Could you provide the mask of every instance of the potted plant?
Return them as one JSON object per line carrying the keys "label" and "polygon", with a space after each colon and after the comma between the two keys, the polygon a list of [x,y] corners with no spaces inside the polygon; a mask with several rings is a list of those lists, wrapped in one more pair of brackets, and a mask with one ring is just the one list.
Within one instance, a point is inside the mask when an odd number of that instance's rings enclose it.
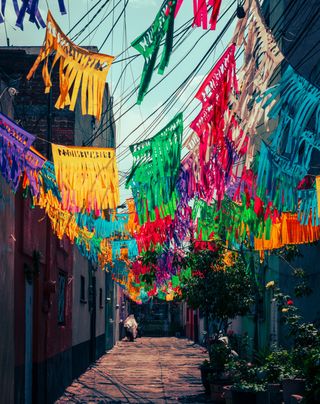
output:
{"label": "potted plant", "polygon": [[205,389],[206,394],[210,394],[210,382],[209,377],[213,371],[209,361],[207,360],[206,360],[200,365],[201,379],[202,383]]}
{"label": "potted plant", "polygon": [[[254,300],[254,282],[246,270],[246,266],[240,254],[234,254],[231,260],[228,253],[228,260],[225,259],[226,251],[217,245],[215,249],[209,250],[197,250],[191,249],[185,258],[184,264],[191,269],[193,276],[184,280],[183,284],[181,284],[181,296],[188,304],[192,309],[200,309],[205,315],[205,319],[206,331],[208,335],[209,322],[215,325],[215,331],[213,341],[218,341],[220,336],[226,335],[230,320],[238,316],[244,315],[248,313]],[[200,367],[205,388],[208,392],[208,384],[206,380],[205,374],[215,374],[211,379],[217,376],[217,368],[213,373],[207,365]],[[216,362],[217,358],[213,358],[212,355],[218,355],[222,354],[207,346],[208,352],[211,356],[209,365],[216,367]]]}
{"label": "potted plant", "polygon": [[209,376],[211,399],[215,402],[224,402],[223,387],[232,383],[229,372],[226,371],[226,365],[230,358],[231,353],[231,349],[227,346],[223,340],[216,340],[210,345],[209,350],[209,354],[212,372]]}
{"label": "potted plant", "polygon": [[241,359],[237,359],[231,364],[234,381],[234,383],[231,389],[232,395],[233,404],[267,404],[266,381],[264,377],[264,374],[261,368]]}

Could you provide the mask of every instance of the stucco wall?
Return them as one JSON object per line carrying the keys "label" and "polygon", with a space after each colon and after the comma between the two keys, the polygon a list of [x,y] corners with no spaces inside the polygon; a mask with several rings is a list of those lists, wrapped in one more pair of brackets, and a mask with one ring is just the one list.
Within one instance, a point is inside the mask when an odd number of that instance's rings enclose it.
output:
{"label": "stucco wall", "polygon": [[[0,232],[0,328],[0,383],[1,399],[7,403],[12,403],[14,395],[14,347],[13,343],[14,339],[14,242],[15,238],[14,225],[15,221],[14,216],[14,196],[2,176],[0,176],[0,221],[1,225]],[[12,99],[7,90],[7,85],[0,80],[0,111],[11,117],[13,116],[13,110]]]}

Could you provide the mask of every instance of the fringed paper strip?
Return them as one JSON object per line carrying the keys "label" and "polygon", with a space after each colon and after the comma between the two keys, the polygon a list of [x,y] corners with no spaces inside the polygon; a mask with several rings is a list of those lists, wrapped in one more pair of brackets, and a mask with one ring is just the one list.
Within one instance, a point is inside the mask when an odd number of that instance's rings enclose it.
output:
{"label": "fringed paper strip", "polygon": [[170,231],[170,227],[172,224],[172,220],[171,216],[167,216],[163,218],[160,218],[158,213],[155,221],[149,222],[144,223],[140,228],[138,233],[134,236],[137,242],[138,247],[139,251],[150,251],[155,249],[159,245],[163,245],[166,241],[168,237],[170,238],[172,234]]}
{"label": "fringed paper strip", "polygon": [[[320,90],[294,71],[292,67],[288,66],[280,81],[276,86],[272,87],[264,92],[263,97],[267,99],[262,106],[270,110],[268,114],[271,119],[275,119],[285,111],[292,120],[290,127],[290,135],[297,138],[306,128],[309,123],[308,129],[313,131],[319,138],[320,130]],[[287,121],[283,121],[283,127],[287,126]],[[316,117],[311,124],[311,117]],[[273,105],[271,109],[269,107]]]}
{"label": "fringed paper strip", "polygon": [[[68,106],[72,112],[75,107],[81,87],[81,102],[82,114],[94,115],[99,120],[101,116],[103,97],[107,75],[114,58],[113,56],[96,53],[77,46],[70,41],[68,37],[64,34],[48,10],[46,35],[44,43],[35,62],[27,76],[29,81],[39,65],[43,62],[42,74],[45,86],[45,92],[48,93],[52,85],[50,76],[53,68],[59,60],[60,95],[55,105],[56,108],[60,109]],[[54,54],[54,58],[50,67],[49,65],[49,58]]]}
{"label": "fringed paper strip", "polygon": [[75,214],[77,223],[81,227],[86,227],[89,231],[94,231],[96,238],[123,238],[131,236],[127,230],[128,218],[128,214],[116,214],[109,220],[100,217],[95,219],[92,215],[81,214]]}
{"label": "fringed paper strip", "polygon": [[272,225],[271,236],[270,240],[265,240],[265,238],[256,238],[254,242],[255,249],[260,251],[276,249],[280,248],[286,245],[292,245],[310,243],[320,240],[320,226],[312,226],[311,220],[305,225],[300,224],[298,220],[297,214],[283,213],[278,223]]}
{"label": "fringed paper strip", "polygon": [[[215,65],[200,87],[195,96],[202,104],[202,110],[194,120],[190,126],[198,135],[203,144],[205,149],[200,154],[206,153],[206,148],[211,146],[215,139],[215,133],[218,129],[223,130],[225,122],[221,122],[228,107],[228,104],[232,98],[232,93],[236,93],[238,89],[236,74],[235,49],[235,45],[231,44],[227,49],[219,60]],[[204,161],[208,161],[208,157],[203,156]]]}
{"label": "fringed paper strip", "polygon": [[262,141],[260,150],[259,165],[257,180],[257,195],[263,200],[269,202],[270,200],[279,211],[285,211],[294,212],[297,208],[297,186],[302,179],[307,175],[307,168],[299,164],[295,164],[287,158],[276,154]]}
{"label": "fringed paper strip", "polygon": [[[238,75],[239,76],[240,96],[234,104],[232,109],[240,119],[243,130],[251,136],[256,135],[256,127],[265,112],[257,102],[259,95],[263,93],[270,84],[270,81],[277,66],[281,63],[284,58],[271,32],[266,26],[257,0],[249,0],[247,3],[245,18],[239,20],[234,35],[232,42],[241,47],[244,43],[244,61]],[[247,167],[249,167],[250,161],[247,161]]]}
{"label": "fringed paper strip", "polygon": [[140,224],[142,224],[149,220],[153,221],[156,220],[155,210],[157,207],[161,218],[170,215],[174,218],[174,213],[176,208],[177,198],[175,187],[180,165],[183,124],[182,114],[178,114],[168,125],[152,138],[130,146],[130,149],[133,156],[133,166],[126,182],[126,187],[131,187],[135,202]]}
{"label": "fringed paper strip", "polygon": [[177,191],[179,195],[179,202],[176,209],[175,216],[170,227],[167,232],[167,242],[170,242],[172,238],[176,245],[180,247],[184,241],[186,241],[188,233],[191,229],[192,225],[192,209],[189,205],[189,202],[194,194],[190,188],[192,187],[193,173],[189,172],[186,160],[184,160],[184,164],[182,164],[180,170],[179,175],[176,186]]}
{"label": "fringed paper strip", "polygon": [[225,191],[226,185],[230,179],[232,167],[239,157],[237,153],[247,151],[243,147],[245,135],[236,120],[232,115],[230,111],[230,105],[238,91],[238,85],[236,76],[235,45],[231,44],[224,53],[205,80],[198,91],[195,97],[201,101],[202,105],[202,109],[190,126],[198,135],[200,139],[199,153],[200,171],[200,197],[210,204],[215,197],[221,204]]}
{"label": "fringed paper strip", "polygon": [[138,255],[138,252],[137,243],[135,239],[130,239],[128,240],[114,240],[111,242],[112,248],[112,254],[113,260],[117,259],[126,261],[135,259]]}
{"label": "fringed paper strip", "polygon": [[140,227],[138,221],[138,217],[135,206],[134,199],[129,197],[126,201],[126,203],[128,211],[128,222],[126,228],[129,233],[133,236],[138,233],[139,233]]}
{"label": "fringed paper strip", "polygon": [[209,20],[210,27],[211,31],[215,29],[221,5],[222,0],[193,0],[194,18],[193,25],[200,27],[201,25],[203,29],[208,29],[208,7],[212,7],[211,16]]}
{"label": "fringed paper strip", "polygon": [[32,147],[25,153],[25,173],[27,180],[27,182],[30,188],[32,197],[36,197],[39,194],[40,190],[39,173],[43,166],[46,160],[44,156],[39,153]]}
{"label": "fringed paper strip", "polygon": [[317,208],[317,216],[320,217],[320,176],[317,176],[316,179],[316,192]]}
{"label": "fringed paper strip", "polygon": [[299,222],[303,225],[307,225],[310,218],[311,220],[312,226],[318,226],[319,224],[318,199],[318,189],[311,188],[313,189],[306,189],[298,190],[297,195],[298,193],[298,218]]}
{"label": "fringed paper strip", "polygon": [[89,238],[84,238],[80,232],[80,236],[76,238],[76,245],[82,255],[88,259],[91,263],[98,265],[99,263],[99,256],[102,252],[101,251],[101,244],[102,240],[103,239],[95,237],[94,233],[93,236]]}
{"label": "fringed paper strip", "polygon": [[62,200],[59,188],[56,179],[54,171],[54,166],[52,162],[48,161],[46,161],[41,170],[39,174],[40,181],[44,191],[44,194],[47,194],[50,190],[53,196],[60,202]]}
{"label": "fringed paper strip", "polygon": [[[14,9],[17,15],[16,26],[23,30],[23,25],[24,19],[26,14],[30,14],[29,21],[36,24],[37,28],[42,27],[43,29],[46,25],[40,13],[38,4],[40,0],[23,0],[20,9],[18,4],[18,0],[12,0]],[[1,1],[0,23],[4,22],[5,11],[6,7],[6,0]],[[58,0],[59,8],[61,14],[66,14],[66,8],[63,0]]]}
{"label": "fringed paper strip", "polygon": [[161,59],[159,66],[158,73],[162,75],[168,64],[172,50],[174,27],[174,19],[177,0],[164,0],[160,9],[152,25],[147,30],[131,43],[134,48],[143,55],[145,61],[141,78],[138,95],[137,104],[141,104],[144,97],[148,90],[149,86],[156,63],[157,57],[161,44],[163,38],[165,37],[164,46]]}
{"label": "fringed paper strip", "polygon": [[110,208],[115,209],[119,204],[119,193],[118,174],[116,162],[115,150],[108,148],[82,147],[54,145],[53,143],[52,151],[57,181],[61,192],[63,209],[73,212],[84,209],[89,213],[93,212],[97,215],[100,215],[102,210]]}
{"label": "fringed paper strip", "polygon": [[20,127],[3,114],[0,112],[0,162],[1,172],[5,180],[9,183],[15,192],[18,188],[20,179],[26,166],[25,161],[26,155],[35,139],[35,137]]}

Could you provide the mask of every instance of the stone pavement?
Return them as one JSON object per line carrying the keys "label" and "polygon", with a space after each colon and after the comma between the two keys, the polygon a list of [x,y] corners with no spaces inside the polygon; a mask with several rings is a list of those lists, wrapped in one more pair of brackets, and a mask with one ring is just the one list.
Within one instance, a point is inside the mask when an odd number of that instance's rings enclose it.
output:
{"label": "stone pavement", "polygon": [[206,403],[206,399],[200,377],[200,372],[198,367],[207,356],[200,347],[185,339],[171,338],[140,338],[133,342],[121,341],[110,351],[101,358],[70,386],[66,390],[64,394],[56,403],[138,403],[160,404],[179,403]]}

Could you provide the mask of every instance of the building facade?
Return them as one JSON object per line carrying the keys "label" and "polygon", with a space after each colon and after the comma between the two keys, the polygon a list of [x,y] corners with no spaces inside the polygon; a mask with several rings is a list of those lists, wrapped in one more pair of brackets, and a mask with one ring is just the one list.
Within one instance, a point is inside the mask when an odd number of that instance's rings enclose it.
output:
{"label": "building facade", "polygon": [[[0,365],[2,400],[9,403],[51,403],[63,393],[64,389],[107,349],[111,348],[120,336],[119,330],[121,318],[117,306],[123,295],[108,274],[92,266],[69,241],[65,236],[61,241],[53,234],[50,222],[42,209],[30,207],[30,200],[25,199],[20,189],[15,196],[1,177],[0,182],[1,257],[1,274],[0,279],[1,295],[0,318],[3,332],[0,337]],[[22,48],[0,48],[0,100],[1,112],[9,116],[25,129],[36,136],[35,148],[51,160],[51,142],[67,145],[91,145],[105,147],[115,147],[115,128],[112,111],[112,101],[107,84],[104,96],[104,114],[100,123],[90,116],[82,116],[79,99],[75,111],[56,110],[54,106],[59,87],[57,73],[52,76],[53,86],[50,95],[45,94],[40,68],[29,82],[25,78],[40,49],[30,47]],[[102,125],[106,128],[93,142],[92,137]]]}

